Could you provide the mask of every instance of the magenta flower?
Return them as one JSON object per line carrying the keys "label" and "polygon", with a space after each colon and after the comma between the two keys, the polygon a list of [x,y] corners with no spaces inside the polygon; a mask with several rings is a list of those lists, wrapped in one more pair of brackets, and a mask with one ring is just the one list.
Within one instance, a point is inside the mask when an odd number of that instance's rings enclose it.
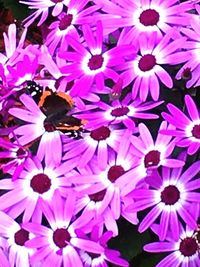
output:
{"label": "magenta flower", "polygon": [[58,267],[65,266],[78,266],[83,267],[83,264],[79,254],[80,249],[87,252],[98,254],[104,253],[104,247],[100,244],[93,241],[88,240],[81,238],[76,234],[76,230],[80,230],[79,229],[78,223],[75,227],[76,221],[73,221],[74,209],[76,198],[75,194],[71,192],[68,195],[66,201],[62,199],[57,191],[53,196],[51,208],[41,200],[41,208],[48,222],[50,227],[48,227],[35,223],[25,223],[21,226],[28,231],[33,233],[35,237],[25,243],[28,248],[37,248],[37,251],[31,256],[30,261],[32,265],[41,261],[42,261],[41,267],[49,266],[49,265]]}
{"label": "magenta flower", "polygon": [[106,126],[100,126],[100,127],[88,130],[82,133],[82,139],[78,140],[69,139],[69,138],[63,140],[63,142],[67,142],[63,146],[63,150],[65,153],[62,160],[67,160],[80,155],[80,159],[78,159],[77,165],[81,168],[86,166],[88,162],[92,159],[94,155],[97,155],[97,159],[99,167],[104,170],[107,164],[107,160],[109,157],[109,153],[108,149],[111,148],[116,151],[117,151],[122,138],[124,134],[124,129],[116,129],[110,125],[110,127]]}
{"label": "magenta flower", "polygon": [[77,26],[88,23],[88,24],[92,22],[92,13],[99,7],[95,6],[92,6],[88,8],[85,8],[87,4],[88,1],[83,0],[79,1],[73,0],[69,2],[67,12],[63,12],[58,16],[58,20],[57,20],[50,24],[49,29],[51,30],[49,34],[47,35],[45,44],[48,46],[50,52],[53,54],[56,48],[59,46],[62,51],[66,49],[66,36],[69,35],[76,39],[79,39],[78,30],[77,32],[76,26]]}
{"label": "magenta flower", "polygon": [[124,266],[124,267],[128,266],[128,262],[120,258],[120,254],[118,251],[109,249],[107,246],[107,242],[112,238],[112,232],[110,231],[104,232],[97,226],[93,227],[93,228],[89,237],[83,233],[82,232],[82,237],[84,237],[84,239],[87,239],[95,242],[100,244],[100,245],[105,248],[104,253],[93,255],[82,250],[79,253],[84,265],[84,267],[94,267],[92,266],[99,267],[101,266],[108,267],[107,261],[108,262],[110,262],[118,266]]}
{"label": "magenta flower", "polygon": [[60,52],[59,56],[67,60],[67,64],[64,65],[61,70],[65,76],[66,74],[66,79],[68,82],[76,80],[74,85],[70,91],[70,93],[73,97],[77,95],[82,96],[86,94],[91,90],[92,90],[92,86],[95,82],[97,86],[100,90],[104,88],[104,80],[107,78],[117,81],[119,77],[118,73],[112,68],[117,65],[124,62],[123,57],[134,53],[135,49],[134,47],[127,45],[122,46],[118,46],[114,48],[107,51],[103,51],[103,30],[101,22],[97,22],[96,35],[95,38],[90,26],[86,24],[82,27],[85,43],[83,44],[68,35],[66,38],[67,43],[75,50],[73,52],[69,51],[65,52]]}
{"label": "magenta flower", "polygon": [[151,109],[163,103],[162,101],[156,102],[150,102],[142,103],[138,98],[134,101],[131,100],[131,96],[129,93],[122,101],[118,100],[113,101],[110,105],[103,102],[99,102],[96,104],[97,110],[93,110],[88,113],[79,114],[79,118],[85,118],[88,122],[86,127],[90,127],[90,124],[97,127],[104,125],[119,125],[123,122],[124,126],[130,129],[135,129],[135,122],[138,119],[156,119],[159,117],[155,114],[144,112]]}
{"label": "magenta flower", "polygon": [[[24,229],[14,220],[5,213],[4,213],[0,211],[1,220],[0,227],[0,232],[1,238],[5,239],[4,240],[3,244],[3,248],[8,254],[7,258],[1,254],[3,253],[2,250],[0,254],[1,262],[1,266],[4,267],[9,267],[13,266],[20,267],[24,266],[28,267],[30,266],[29,261],[29,257],[33,254],[34,250],[35,249],[30,249],[25,247],[25,243],[30,237],[29,232],[28,232]],[[9,264],[8,262],[9,259]]]}
{"label": "magenta flower", "polygon": [[[123,175],[132,168],[133,162],[131,154],[129,153],[130,145],[129,138],[130,140],[131,132],[126,130],[120,144],[118,151],[116,152],[111,149],[108,150],[109,154],[104,170],[99,166],[96,156],[91,160],[87,166],[84,171],[80,169],[80,173],[73,174],[66,176],[66,182],[73,184],[74,190],[79,192],[79,199],[77,200],[77,204],[76,213],[80,212],[83,208],[82,215],[77,219],[83,222],[85,218],[88,223],[93,220],[98,218],[104,224],[108,230],[112,231],[115,236],[118,234],[118,229],[115,221],[118,220],[121,215],[123,203],[123,199],[121,196],[121,189],[123,189],[124,184],[124,180]],[[132,215],[132,223],[137,223],[137,217]]]}
{"label": "magenta flower", "polygon": [[[169,252],[170,254],[164,258],[164,259],[154,267],[167,267],[176,266],[185,267],[196,266],[196,267],[200,265],[199,252],[199,238],[198,240],[199,232],[199,228],[191,228],[186,225],[186,229],[185,230],[180,223],[180,231],[179,238],[175,241],[173,238],[173,230],[169,232],[166,238],[166,241],[162,242],[156,242],[148,244],[144,246],[144,250],[152,253]],[[194,205],[189,208],[193,210],[196,209],[194,217],[197,221],[198,216],[197,212],[199,211],[199,206]],[[153,228],[153,231],[157,234],[158,232],[158,228],[156,224]]]}
{"label": "magenta flower", "polygon": [[167,121],[172,125],[176,127],[176,129],[162,129],[160,132],[163,134],[176,137],[175,141],[177,146],[183,147],[187,147],[187,152],[190,156],[194,154],[199,150],[200,146],[200,117],[199,112],[192,98],[188,95],[186,95],[185,98],[185,103],[188,115],[189,116],[187,116],[175,106],[173,104],[169,103],[167,106],[169,113],[169,114],[165,112],[162,113],[163,118]]}
{"label": "magenta flower", "polygon": [[[143,169],[149,170],[153,168],[157,168],[162,165],[168,167],[182,167],[185,163],[181,160],[169,158],[175,146],[175,144],[171,136],[166,136],[160,133],[159,132],[155,141],[154,141],[148,128],[141,122],[138,127],[140,133],[139,137],[133,136],[130,139],[132,143],[133,147],[132,153],[137,159],[137,163],[136,165]],[[160,130],[172,129],[172,126],[167,126],[167,122],[162,122],[160,126]]]}
{"label": "magenta flower", "polygon": [[[30,9],[38,9],[24,20],[25,27],[27,27],[31,24],[39,17],[40,17],[40,19],[38,23],[38,26],[42,25],[46,20],[48,18],[49,12],[50,11],[53,16],[55,17],[59,15],[63,10],[64,7],[68,7],[70,0],[26,0],[24,1],[20,0],[19,2],[23,4],[28,5]],[[85,0],[86,3],[90,1],[89,0]],[[53,8],[51,12],[50,9],[52,8]]]}
{"label": "magenta flower", "polygon": [[139,232],[143,232],[148,228],[159,218],[160,223],[158,233],[159,238],[163,241],[166,238],[167,232],[170,229],[175,240],[179,237],[179,221],[181,217],[184,222],[194,229],[197,225],[192,213],[189,207],[200,202],[200,194],[197,192],[200,184],[200,180],[197,175],[199,171],[198,167],[200,163],[200,160],[190,166],[188,169],[183,172],[181,168],[170,169],[170,168],[163,167],[161,177],[157,171],[155,171],[149,176],[145,180],[149,186],[149,188],[140,189],[136,189],[132,191],[131,195],[135,201],[128,209],[132,212],[137,212],[148,208],[152,208],[139,225]]}
{"label": "magenta flower", "polygon": [[180,46],[182,48],[186,40],[184,37],[178,39],[174,41],[170,40],[173,38],[175,29],[171,31],[163,37],[159,43],[155,43],[156,33],[152,33],[148,38],[145,34],[141,34],[139,38],[138,55],[133,57],[133,59],[123,64],[116,69],[125,71],[121,75],[125,87],[133,81],[132,92],[132,98],[135,99],[138,94],[142,101],[146,101],[149,91],[154,101],[157,101],[159,97],[160,86],[159,81],[160,81],[168,88],[172,88],[173,84],[172,78],[168,73],[161,65],[168,64],[175,65],[187,61],[190,57],[190,52],[180,50]]}
{"label": "magenta flower", "polygon": [[42,216],[40,206],[38,201],[41,198],[48,202],[51,201],[53,195],[56,189],[58,189],[63,197],[65,197],[68,184],[62,181],[64,177],[65,171],[71,171],[75,166],[73,160],[69,161],[58,166],[56,166],[51,163],[45,162],[45,166],[43,167],[41,162],[36,158],[28,158],[25,162],[24,169],[21,173],[16,181],[13,181],[9,178],[0,180],[0,187],[3,191],[5,189],[10,191],[0,196],[0,210],[7,210],[9,209],[8,214],[15,218],[24,212],[23,217],[23,221],[28,221],[32,218],[33,221],[40,221]]}
{"label": "magenta flower", "polygon": [[186,3],[181,3],[177,0],[170,0],[166,2],[165,0],[158,1],[154,0],[149,0],[145,1],[139,0],[140,1],[129,0],[125,2],[122,0],[115,1],[105,0],[95,0],[94,2],[101,7],[103,11],[108,14],[100,14],[97,18],[102,20],[103,26],[105,29],[105,33],[113,32],[119,28],[123,27],[123,40],[130,42],[137,40],[140,34],[144,32],[150,36],[153,32],[157,32],[157,37],[161,38],[165,34],[174,26],[189,26],[190,22],[189,18],[186,12],[193,8],[191,1],[186,1]]}

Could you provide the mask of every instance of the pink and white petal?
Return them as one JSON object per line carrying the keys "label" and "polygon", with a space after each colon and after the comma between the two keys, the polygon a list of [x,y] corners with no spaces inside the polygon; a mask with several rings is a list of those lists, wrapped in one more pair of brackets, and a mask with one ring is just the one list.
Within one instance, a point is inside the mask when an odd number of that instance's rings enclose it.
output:
{"label": "pink and white petal", "polygon": [[72,245],[76,247],[85,251],[89,251],[88,252],[100,254],[104,252],[104,249],[100,244],[89,240],[77,238],[72,238],[70,242]]}
{"label": "pink and white petal", "polygon": [[132,91],[132,96],[133,100],[137,97],[141,82],[141,77],[139,76],[138,75],[133,84]]}
{"label": "pink and white petal", "polygon": [[145,231],[145,230],[149,228],[152,224],[158,217],[161,213],[164,206],[164,203],[159,203],[161,204],[156,205],[145,217],[140,224],[138,230],[141,233]]}
{"label": "pink and white petal", "polygon": [[47,246],[46,246],[40,249],[36,252],[30,257],[30,262],[33,266],[33,264],[37,264],[41,262],[42,262],[43,259],[46,259],[44,258],[52,252],[52,251],[49,245]]}
{"label": "pink and white petal", "polygon": [[118,227],[116,221],[113,216],[112,211],[111,212],[110,208],[107,208],[104,213],[103,215],[103,219],[106,227],[107,229],[113,232],[113,237],[118,235]]}
{"label": "pink and white petal", "polygon": [[62,156],[62,143],[60,133],[58,131],[54,131],[54,136],[51,142],[51,151],[55,151],[52,154],[53,159],[55,166],[56,166],[60,165]]}
{"label": "pink and white petal", "polygon": [[187,152],[189,155],[193,155],[199,150],[200,144],[196,142],[192,143],[189,145],[189,146],[187,150]]}
{"label": "pink and white petal", "polygon": [[52,230],[44,226],[37,223],[23,223],[22,226],[24,229],[37,235],[42,236],[46,236],[47,240],[48,238],[48,236],[51,235],[52,231]]}
{"label": "pink and white petal", "polygon": [[1,263],[3,267],[10,267],[10,264],[6,256],[3,252],[1,248],[0,251],[0,253]]}
{"label": "pink and white petal", "polygon": [[40,109],[34,101],[29,95],[25,94],[24,94],[20,96],[20,99],[21,101],[28,110],[32,112],[37,114],[41,114],[42,113]]}
{"label": "pink and white petal", "polygon": [[85,40],[89,49],[92,53],[93,54],[95,50],[97,47],[96,48],[96,43],[93,32],[92,31],[89,25],[87,24],[86,24],[82,27],[84,38],[85,36]]}
{"label": "pink and white petal", "polygon": [[74,85],[70,91],[70,95],[73,97],[78,96],[82,96],[88,93],[90,90],[94,80],[94,76],[92,75],[90,75],[84,74],[80,79],[76,80],[76,81]]}
{"label": "pink and white petal", "polygon": [[47,267],[52,266],[61,267],[63,259],[64,258],[60,255],[59,255],[53,251],[52,251],[45,259],[42,264],[43,267]]}
{"label": "pink and white petal", "polygon": [[159,229],[159,239],[162,241],[164,241],[166,237],[168,229],[169,229],[170,212],[170,211],[171,210],[164,210],[161,215]]}
{"label": "pink and white petal", "polygon": [[99,90],[103,90],[104,86],[105,86],[104,83],[104,76],[102,72],[99,73],[95,75],[95,79],[96,85]]}
{"label": "pink and white petal", "polygon": [[111,205],[110,203],[111,209],[112,211],[115,219],[118,220],[120,216],[121,212],[121,204],[120,195],[120,191],[118,187],[115,187],[115,189],[113,197],[111,201]]}
{"label": "pink and white petal", "polygon": [[180,176],[179,181],[181,184],[185,184],[190,180],[197,175],[199,171],[199,167],[200,161],[198,161],[194,163],[188,168],[187,169],[184,173]]}
{"label": "pink and white petal", "polygon": [[185,162],[182,161],[177,159],[165,159],[161,161],[161,164],[164,166],[166,166],[170,168],[178,168],[184,166]]}
{"label": "pink and white petal", "polygon": [[66,227],[69,225],[73,215],[74,215],[75,205],[77,196],[75,192],[71,191],[68,195],[65,203],[64,210],[64,219]]}
{"label": "pink and white petal", "polygon": [[97,159],[98,165],[100,169],[105,170],[106,166],[107,166],[108,156],[107,145],[105,141],[100,141],[98,146],[97,153]]}
{"label": "pink and white petal", "polygon": [[62,12],[63,8],[63,3],[61,2],[57,2],[53,9],[52,14],[55,18],[57,16]]}
{"label": "pink and white petal", "polygon": [[173,86],[173,82],[171,77],[161,66],[157,65],[154,67],[155,71],[156,74],[163,84],[165,84],[168,88],[172,88]]}
{"label": "pink and white petal", "polygon": [[24,195],[24,190],[22,189],[15,189],[11,191],[9,191],[9,192],[5,194],[0,197],[0,210],[3,210],[17,204],[20,205],[20,201],[21,201],[26,198],[25,193]]}
{"label": "pink and white petal", "polygon": [[[27,122],[36,123],[38,120],[38,116],[37,116],[31,112],[27,110],[19,108],[10,108],[9,111],[9,113],[15,117],[16,117],[22,120]],[[45,119],[45,116],[44,117]]]}
{"label": "pink and white petal", "polygon": [[54,195],[53,195],[51,203],[51,207],[54,212],[55,219],[57,222],[64,221],[64,206],[63,199],[62,199],[58,190],[55,190]]}
{"label": "pink and white petal", "polygon": [[191,119],[194,121],[197,120],[199,120],[199,113],[194,101],[193,100],[189,95],[186,95],[185,98],[185,103],[189,114]]}
{"label": "pink and white petal", "polygon": [[151,75],[150,78],[150,84],[149,84],[151,95],[154,101],[157,101],[159,97],[160,89],[160,87],[158,79],[156,75]]}
{"label": "pink and white petal", "polygon": [[69,260],[64,263],[65,265],[68,261],[69,265],[66,267],[70,267],[77,266],[83,267],[83,264],[78,253],[77,252],[72,246],[67,246],[67,247],[64,251],[64,256],[63,258],[67,257],[68,259]]}
{"label": "pink and white petal", "polygon": [[139,96],[142,102],[143,100],[143,103],[146,99],[148,95],[149,89],[149,77],[142,77],[139,91]]}
{"label": "pink and white petal", "polygon": [[27,205],[25,211],[23,215],[23,223],[30,221],[31,218],[34,212],[37,202],[36,200],[31,199],[27,199]]}
{"label": "pink and white petal", "polygon": [[37,236],[39,237],[35,237],[27,241],[26,242],[26,247],[31,248],[39,248],[44,247],[49,245],[49,241],[47,237],[41,236]]}
{"label": "pink and white petal", "polygon": [[146,148],[146,149],[150,149],[149,148],[154,146],[154,142],[150,132],[149,131],[145,124],[141,123],[140,123],[138,127],[139,128],[140,136],[140,137],[143,141]]}
{"label": "pink and white petal", "polygon": [[191,227],[191,229],[196,229],[197,225],[196,221],[195,220],[195,219],[184,206],[182,206],[178,209],[177,213],[178,211],[178,213],[182,218],[186,224],[188,224],[189,227]]}
{"label": "pink and white petal", "polygon": [[106,193],[102,201],[100,203],[100,201],[96,204],[99,204],[97,208],[97,216],[101,216],[101,215],[110,204],[111,201],[113,197],[114,192],[114,188],[112,187],[108,187],[108,190],[107,188]]}
{"label": "pink and white petal", "polygon": [[79,167],[81,168],[85,166],[92,158],[94,154],[96,149],[96,145],[92,144],[94,145],[89,145],[89,146],[85,152],[83,154],[80,159],[79,163]]}

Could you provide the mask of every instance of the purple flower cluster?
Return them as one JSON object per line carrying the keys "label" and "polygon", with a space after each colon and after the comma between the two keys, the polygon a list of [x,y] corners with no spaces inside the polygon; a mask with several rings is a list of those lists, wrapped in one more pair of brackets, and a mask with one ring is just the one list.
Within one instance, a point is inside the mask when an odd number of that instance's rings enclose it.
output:
{"label": "purple flower cluster", "polygon": [[[110,247],[109,240],[119,235],[119,222],[122,217],[132,225],[138,225],[138,232],[142,233],[147,230],[159,240],[145,245],[143,249],[148,252],[170,252],[167,256],[158,263],[155,267],[200,267],[200,205],[200,113],[197,99],[200,82],[200,25],[200,1],[156,0],[25,0],[18,3],[26,5],[32,11],[23,23],[24,29],[19,33],[16,24],[9,25],[8,32],[4,34],[5,51],[0,54],[0,167],[1,174],[0,185],[0,266],[5,267],[89,267],[130,266],[127,260],[123,259],[120,253]],[[40,28],[43,40],[42,44],[26,42],[32,23]],[[181,106],[176,105],[176,89],[182,96]],[[163,96],[170,90],[173,98],[169,101]],[[183,87],[175,89],[179,83]]]}

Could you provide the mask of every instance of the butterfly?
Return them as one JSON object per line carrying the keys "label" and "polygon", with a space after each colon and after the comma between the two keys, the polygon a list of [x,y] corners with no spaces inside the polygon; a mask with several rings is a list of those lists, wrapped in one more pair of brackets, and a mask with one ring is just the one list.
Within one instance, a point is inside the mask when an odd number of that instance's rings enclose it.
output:
{"label": "butterfly", "polygon": [[74,102],[72,98],[67,94],[63,92],[54,92],[48,88],[43,89],[43,87],[39,85],[34,81],[27,81],[26,91],[29,93],[40,108],[42,112],[47,116],[44,122],[44,126],[47,131],[53,131],[58,130],[62,132],[71,137],[77,138],[81,138],[81,132],[83,131],[83,127],[86,123],[86,121],[77,118],[71,115],[71,111],[73,110],[74,106]]}

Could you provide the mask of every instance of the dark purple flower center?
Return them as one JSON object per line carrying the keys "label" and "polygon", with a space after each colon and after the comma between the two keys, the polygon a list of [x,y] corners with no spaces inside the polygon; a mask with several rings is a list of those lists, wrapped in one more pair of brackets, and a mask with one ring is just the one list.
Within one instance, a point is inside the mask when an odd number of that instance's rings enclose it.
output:
{"label": "dark purple flower center", "polygon": [[148,10],[144,10],[141,14],[139,18],[141,24],[143,24],[145,26],[152,26],[157,25],[158,21],[159,21],[159,17],[160,17],[158,12],[156,10],[152,9],[146,9]]}
{"label": "dark purple flower center", "polygon": [[88,252],[87,254],[93,259],[97,258],[101,255],[99,254]]}
{"label": "dark purple flower center", "polygon": [[96,193],[92,194],[89,195],[90,200],[95,201],[95,202],[102,201],[103,200],[106,193],[106,190],[105,189]]}
{"label": "dark purple flower center", "polygon": [[185,68],[182,73],[182,79],[186,80],[186,81],[191,79],[192,77],[192,73],[190,68]]}
{"label": "dark purple flower center", "polygon": [[40,174],[34,175],[32,179],[31,178],[31,182],[30,184],[33,190],[34,191],[40,194],[42,194],[46,192],[50,189],[51,185],[51,181],[47,175],[42,173]]}
{"label": "dark purple flower center", "polygon": [[195,138],[200,139],[200,125],[195,125],[192,130],[192,134]]}
{"label": "dark purple flower center", "polygon": [[16,154],[19,159],[23,159],[27,154],[27,151],[25,149],[21,148],[19,148],[16,152]]}
{"label": "dark purple flower center", "polygon": [[54,125],[52,125],[54,124],[48,121],[44,121],[44,127],[45,131],[50,132],[52,132],[56,130]]}
{"label": "dark purple flower center", "polygon": [[187,237],[185,238],[181,241],[179,249],[183,256],[184,255],[185,257],[189,257],[193,255],[197,252],[198,248],[198,245],[196,239],[193,237]]}
{"label": "dark purple flower center", "polygon": [[29,240],[29,232],[23,229],[20,229],[20,230],[16,232],[14,236],[15,242],[17,245],[24,246],[25,242]]}
{"label": "dark purple flower center", "polygon": [[115,182],[119,177],[125,173],[125,171],[123,167],[119,165],[117,165],[110,167],[110,168],[108,172],[108,178],[111,182]]}
{"label": "dark purple flower center", "polygon": [[145,155],[144,162],[144,164],[146,168],[156,166],[159,164],[160,160],[160,152],[156,150],[153,150],[149,152]]}
{"label": "dark purple flower center", "polygon": [[57,247],[58,246],[59,248],[63,248],[67,246],[69,241],[70,241],[71,237],[67,229],[63,228],[59,228],[61,229],[56,229],[53,234],[53,240]]}
{"label": "dark purple flower center", "polygon": [[129,113],[129,108],[127,107],[120,107],[116,108],[111,111],[111,115],[115,117],[119,117],[122,116],[127,115],[128,111]]}
{"label": "dark purple flower center", "polygon": [[60,30],[65,30],[70,26],[73,19],[73,15],[72,14],[68,14],[66,15],[60,20],[59,27]]}
{"label": "dark purple flower center", "polygon": [[161,193],[161,201],[165,203],[167,205],[173,205],[178,201],[180,197],[180,193],[176,186],[172,185],[168,185],[170,186],[165,187],[163,191]]}
{"label": "dark purple flower center", "polygon": [[156,60],[155,56],[154,56],[150,54],[145,54],[147,55],[142,56],[140,60],[139,61],[138,65],[140,70],[144,72],[153,69],[153,68],[156,64]]}
{"label": "dark purple flower center", "polygon": [[109,137],[111,132],[109,128],[104,126],[102,126],[96,129],[91,131],[90,135],[94,140],[98,141],[105,140]]}
{"label": "dark purple flower center", "polygon": [[89,59],[88,66],[90,69],[91,70],[95,70],[101,68],[103,64],[104,59],[103,59],[102,55],[91,55],[93,56]]}
{"label": "dark purple flower center", "polygon": [[63,0],[50,0],[54,3],[58,3],[63,2]]}

